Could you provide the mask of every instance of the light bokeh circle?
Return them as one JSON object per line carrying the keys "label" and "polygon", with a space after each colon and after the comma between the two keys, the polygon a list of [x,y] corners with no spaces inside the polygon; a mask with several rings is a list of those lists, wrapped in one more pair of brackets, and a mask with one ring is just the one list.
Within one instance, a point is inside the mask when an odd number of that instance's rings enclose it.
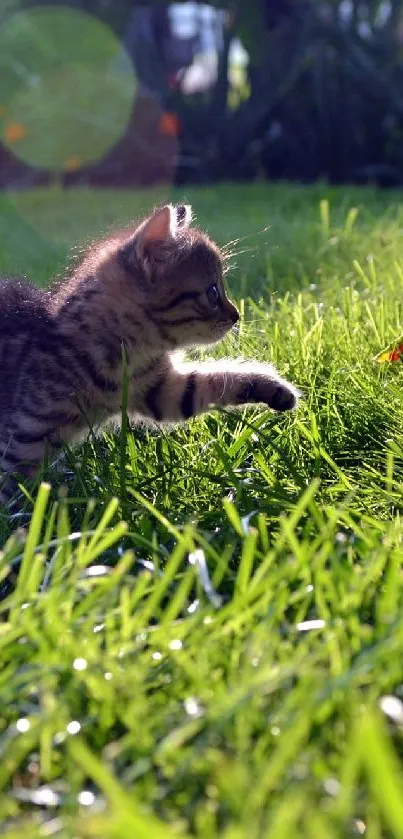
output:
{"label": "light bokeh circle", "polygon": [[132,62],[114,33],[105,23],[85,12],[65,6],[53,7],[39,6],[28,11],[15,13],[3,24],[0,33],[0,137],[3,144],[20,160],[32,166],[56,172],[74,171],[101,159],[124,134],[131,116],[136,88],[136,81]]}

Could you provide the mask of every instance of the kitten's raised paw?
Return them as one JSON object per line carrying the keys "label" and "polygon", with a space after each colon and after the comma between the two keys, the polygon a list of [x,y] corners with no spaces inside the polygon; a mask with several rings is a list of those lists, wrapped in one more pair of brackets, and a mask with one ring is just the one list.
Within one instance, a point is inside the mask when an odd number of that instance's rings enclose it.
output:
{"label": "kitten's raised paw", "polygon": [[298,403],[298,394],[293,387],[283,384],[278,384],[274,389],[269,404],[272,409],[278,412],[285,412],[294,409]]}
{"label": "kitten's raised paw", "polygon": [[294,386],[279,376],[273,368],[262,365],[259,370],[254,372],[245,386],[244,382],[238,393],[238,403],[242,404],[255,403],[264,403],[272,409],[278,412],[283,412],[291,410],[297,406],[300,393]]}
{"label": "kitten's raised paw", "polygon": [[278,412],[285,412],[293,409],[298,405],[299,392],[293,385],[280,378],[266,378],[257,383],[255,394],[256,401],[260,401],[265,403],[272,409]]}

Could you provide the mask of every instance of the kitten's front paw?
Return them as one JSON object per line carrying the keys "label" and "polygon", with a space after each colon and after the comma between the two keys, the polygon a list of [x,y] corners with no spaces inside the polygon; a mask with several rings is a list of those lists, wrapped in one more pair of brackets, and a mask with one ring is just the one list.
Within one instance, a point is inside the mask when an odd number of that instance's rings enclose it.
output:
{"label": "kitten's front paw", "polygon": [[273,388],[273,392],[268,403],[273,410],[280,412],[288,411],[294,409],[298,403],[298,395],[295,389],[291,386],[287,384],[279,384]]}
{"label": "kitten's front paw", "polygon": [[254,364],[253,368],[248,373],[247,379],[243,378],[242,386],[238,392],[238,403],[242,404],[255,403],[264,403],[272,409],[278,412],[284,412],[294,409],[297,405],[300,394],[297,388],[281,377],[272,365],[260,364]]}
{"label": "kitten's front paw", "polygon": [[300,395],[297,389],[291,384],[280,378],[262,378],[256,383],[255,394],[256,401],[263,402],[277,412],[284,412],[294,409],[298,403],[298,399]]}

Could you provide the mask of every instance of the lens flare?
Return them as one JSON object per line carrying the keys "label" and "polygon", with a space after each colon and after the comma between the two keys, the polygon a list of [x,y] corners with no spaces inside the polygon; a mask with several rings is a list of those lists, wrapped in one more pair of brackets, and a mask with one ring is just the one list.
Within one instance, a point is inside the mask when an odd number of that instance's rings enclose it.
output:
{"label": "lens flare", "polygon": [[3,24],[0,34],[0,72],[1,78],[0,133],[1,141],[20,160],[34,167],[55,172],[72,172],[101,159],[124,134],[131,116],[136,88],[136,81],[132,62],[112,30],[100,20],[79,10],[61,6],[56,8],[38,6],[32,10],[16,13]]}

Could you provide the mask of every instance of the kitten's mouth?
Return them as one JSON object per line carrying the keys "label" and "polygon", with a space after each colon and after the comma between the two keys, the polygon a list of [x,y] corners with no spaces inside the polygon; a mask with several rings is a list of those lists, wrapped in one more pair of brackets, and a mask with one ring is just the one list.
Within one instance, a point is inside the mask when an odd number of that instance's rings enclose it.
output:
{"label": "kitten's mouth", "polygon": [[219,334],[223,336],[235,328],[236,328],[234,323],[235,322],[232,321],[219,325],[218,330]]}
{"label": "kitten's mouth", "polygon": [[210,342],[215,343],[222,339],[234,328],[234,324],[232,322],[230,323],[220,324],[216,326],[214,330],[213,335]]}

